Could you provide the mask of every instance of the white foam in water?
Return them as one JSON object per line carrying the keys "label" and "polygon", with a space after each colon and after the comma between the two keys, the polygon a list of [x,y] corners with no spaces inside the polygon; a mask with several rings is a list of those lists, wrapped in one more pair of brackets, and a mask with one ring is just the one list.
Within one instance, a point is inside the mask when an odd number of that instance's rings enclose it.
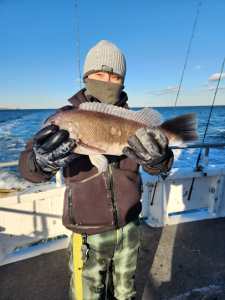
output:
{"label": "white foam in water", "polygon": [[175,149],[174,151],[173,149],[174,159],[174,160],[178,160],[181,154],[182,150],[183,149]]}
{"label": "white foam in water", "polygon": [[19,176],[6,171],[0,171],[0,189],[4,189],[11,190],[11,189],[16,190],[19,192],[23,192],[27,193],[44,191],[52,187],[54,188],[56,186],[55,182],[37,183],[32,183],[26,180]]}
{"label": "white foam in water", "polygon": [[225,133],[225,129],[218,129],[217,128],[218,132],[223,133]]}
{"label": "white foam in water", "polygon": [[32,186],[32,183],[29,182],[23,179],[18,177],[15,175],[5,171],[1,171],[0,174],[0,188],[3,189],[15,189],[22,190]]}

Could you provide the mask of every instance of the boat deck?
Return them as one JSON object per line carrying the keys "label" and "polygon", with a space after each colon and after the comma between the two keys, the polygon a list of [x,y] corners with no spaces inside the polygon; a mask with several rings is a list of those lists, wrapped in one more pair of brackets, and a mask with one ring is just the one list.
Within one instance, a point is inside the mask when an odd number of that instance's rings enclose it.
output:
{"label": "boat deck", "polygon": [[[208,220],[169,226],[162,228],[151,228],[144,224],[141,225],[141,247],[136,275],[137,295],[137,300],[156,300],[160,299],[183,300],[225,300],[225,218],[221,219]],[[69,281],[69,276],[67,268],[67,257],[66,250],[61,250],[46,254],[27,260],[7,265],[0,267],[0,300],[38,300],[42,299],[49,300],[66,300]]]}

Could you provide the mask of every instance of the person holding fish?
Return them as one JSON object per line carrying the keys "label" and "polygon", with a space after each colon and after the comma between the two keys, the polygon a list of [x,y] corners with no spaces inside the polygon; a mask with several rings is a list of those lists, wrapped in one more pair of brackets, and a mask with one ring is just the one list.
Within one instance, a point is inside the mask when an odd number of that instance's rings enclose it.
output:
{"label": "person holding fish", "polygon": [[158,112],[152,109],[146,109],[136,112],[129,110],[127,94],[123,91],[126,71],[126,63],[124,55],[116,45],[103,39],[90,50],[85,58],[83,77],[85,87],[69,99],[70,104],[58,110],[54,115],[47,119],[43,127],[28,143],[20,158],[20,170],[23,177],[32,182],[40,182],[49,181],[61,167],[65,180],[66,189],[64,201],[63,224],[72,231],[70,250],[71,255],[70,264],[71,274],[70,299],[83,300],[96,300],[105,299],[107,273],[111,272],[114,289],[114,299],[123,300],[134,299],[136,294],[134,281],[138,251],[140,245],[139,216],[141,209],[142,184],[139,168],[140,164],[147,173],[154,175],[166,175],[171,168],[173,161],[173,153],[169,146],[172,141],[188,141],[196,138],[195,127],[195,120],[193,115],[185,115],[162,123]]}

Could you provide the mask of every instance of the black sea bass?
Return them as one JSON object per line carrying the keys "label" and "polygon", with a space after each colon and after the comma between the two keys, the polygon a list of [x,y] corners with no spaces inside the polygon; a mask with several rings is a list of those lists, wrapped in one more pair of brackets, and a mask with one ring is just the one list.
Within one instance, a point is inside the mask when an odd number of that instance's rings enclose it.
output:
{"label": "black sea bass", "polygon": [[127,142],[129,137],[135,134],[136,131],[144,127],[157,128],[161,130],[167,137],[170,145],[176,143],[180,143],[192,141],[197,139],[196,126],[196,115],[193,113],[179,116],[161,123],[161,119],[160,115],[157,111],[150,108],[145,108],[136,112],[112,105],[100,103],[89,103],[83,103],[77,108],[64,111],[59,111],[48,119],[45,125],[54,124],[69,132],[70,138],[75,139],[77,145],[74,149],[74,153],[89,155],[91,162],[97,167],[99,171],[105,171],[107,165],[107,161],[104,155],[123,155],[122,151],[124,147],[128,146]]}

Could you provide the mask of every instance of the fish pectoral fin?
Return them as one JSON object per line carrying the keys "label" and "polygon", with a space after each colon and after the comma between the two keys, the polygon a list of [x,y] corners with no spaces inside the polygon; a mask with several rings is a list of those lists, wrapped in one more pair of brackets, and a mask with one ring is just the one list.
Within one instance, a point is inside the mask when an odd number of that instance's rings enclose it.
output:
{"label": "fish pectoral fin", "polygon": [[93,154],[89,155],[89,158],[92,164],[97,168],[99,172],[105,172],[107,170],[108,164],[107,158],[104,155],[100,154]]}

